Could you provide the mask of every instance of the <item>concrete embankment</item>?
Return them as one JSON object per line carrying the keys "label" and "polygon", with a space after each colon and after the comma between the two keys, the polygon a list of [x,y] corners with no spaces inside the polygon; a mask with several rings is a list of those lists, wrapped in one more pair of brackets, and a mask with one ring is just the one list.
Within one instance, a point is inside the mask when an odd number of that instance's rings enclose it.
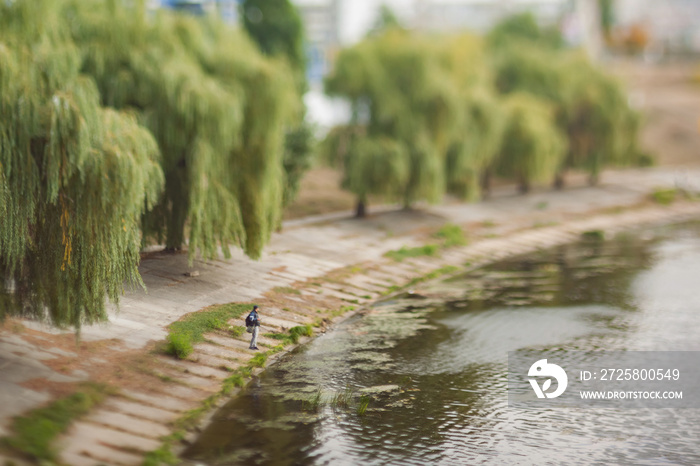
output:
{"label": "concrete embankment", "polygon": [[[359,308],[398,288],[426,277],[466,267],[476,267],[502,258],[576,240],[584,231],[599,230],[609,234],[639,225],[676,222],[700,218],[700,203],[682,200],[666,206],[649,202],[648,197],[653,188],[700,181],[700,172],[656,170],[607,174],[605,185],[517,196],[505,191],[487,201],[476,204],[450,204],[413,211],[390,211],[362,220],[334,218],[288,224],[283,232],[276,234],[261,261],[253,261],[238,253],[230,260],[196,261],[190,269],[185,255],[157,253],[143,260],[140,270],[148,291],[128,291],[108,324],[83,328],[79,345],[70,333],[53,330],[32,322],[10,320],[0,331],[0,435],[10,435],[11,419],[74,390],[84,381],[97,381],[114,388],[114,393],[86,416],[75,422],[58,443],[61,460],[70,465],[141,464],[145,454],[161,447],[164,439],[182,424],[181,420],[206,411],[201,407],[204,400],[220,401],[222,387],[236,370],[249,364],[255,353],[248,350],[247,334],[236,336],[225,329],[210,332],[186,359],[181,360],[162,354],[160,343],[167,337],[167,326],[185,315],[213,305],[231,302],[257,303],[262,307],[266,334],[280,334],[297,325],[314,324],[317,332],[351,306]],[[469,245],[442,249],[437,255],[411,258],[398,262],[383,256],[388,251],[435,242],[429,235],[446,223],[458,224],[468,233]],[[280,342],[269,336],[260,338],[261,350],[270,351]],[[227,323],[232,326],[242,325],[241,318]]]}

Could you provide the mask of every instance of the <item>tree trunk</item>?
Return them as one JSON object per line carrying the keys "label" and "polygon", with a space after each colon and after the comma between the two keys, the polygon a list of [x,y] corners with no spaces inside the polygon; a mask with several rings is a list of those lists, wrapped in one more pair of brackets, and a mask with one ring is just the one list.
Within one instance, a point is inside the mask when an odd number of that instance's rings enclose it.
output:
{"label": "tree trunk", "polygon": [[529,180],[523,177],[520,182],[519,188],[519,192],[522,194],[527,194],[530,190],[530,184]]}
{"label": "tree trunk", "polygon": [[366,203],[367,202],[363,199],[358,199],[356,209],[356,218],[365,218],[367,214]]}
{"label": "tree trunk", "polygon": [[485,199],[491,195],[491,174],[489,170],[485,170],[481,177],[481,185],[482,195]]}
{"label": "tree trunk", "polygon": [[562,190],[564,187],[565,183],[564,172],[560,172],[556,174],[553,184],[553,188],[557,190]]}

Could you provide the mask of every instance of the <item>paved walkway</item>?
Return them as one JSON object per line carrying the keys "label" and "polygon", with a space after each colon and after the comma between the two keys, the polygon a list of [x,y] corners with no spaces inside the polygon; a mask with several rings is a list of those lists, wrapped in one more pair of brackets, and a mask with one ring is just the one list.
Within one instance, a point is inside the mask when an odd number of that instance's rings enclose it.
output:
{"label": "paved walkway", "polygon": [[[231,260],[196,261],[190,269],[185,254],[156,254],[142,261],[140,271],[148,291],[131,290],[123,297],[119,311],[112,309],[109,323],[83,328],[81,337],[84,344],[77,346],[69,333],[30,322],[9,321],[0,331],[0,436],[7,434],[11,418],[48,402],[64,385],[99,378],[101,368],[111,367],[119,393],[75,425],[60,442],[63,461],[70,465],[140,464],[144,453],[156,449],[171,429],[171,423],[217,390],[230,371],[250,359],[246,338],[214,334],[183,362],[151,351],[155,342],[166,338],[166,326],[186,314],[216,303],[263,302],[267,331],[281,331],[302,323],[310,323],[349,302],[370,303],[391,285],[400,285],[445,265],[483,264],[495,259],[575,240],[582,231],[597,229],[611,231],[639,224],[700,218],[700,202],[679,202],[670,206],[640,205],[657,186],[678,186],[700,191],[700,170],[659,169],[607,173],[599,187],[574,187],[561,192],[542,191],[521,197],[505,188],[481,204],[448,204],[411,211],[386,211],[362,221],[336,214],[311,220],[288,222],[282,232],[274,235],[261,260],[252,261],[237,250]],[[386,251],[427,243],[427,234],[447,222],[461,224],[472,234],[469,246],[450,250],[436,258],[418,258],[398,263],[382,257]],[[134,370],[121,372],[118,365],[126,361],[135,368],[143,361],[145,380],[133,376]],[[299,292],[271,298],[270,291],[296,287]],[[273,341],[263,338],[260,343],[274,345]]]}

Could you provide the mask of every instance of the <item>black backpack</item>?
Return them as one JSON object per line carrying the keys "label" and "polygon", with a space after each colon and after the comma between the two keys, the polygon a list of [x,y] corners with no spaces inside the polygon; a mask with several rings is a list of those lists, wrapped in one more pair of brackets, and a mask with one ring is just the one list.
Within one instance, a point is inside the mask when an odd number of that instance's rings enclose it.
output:
{"label": "black backpack", "polygon": [[255,311],[251,311],[247,317],[246,316],[245,322],[247,327],[255,326],[256,322],[257,314]]}

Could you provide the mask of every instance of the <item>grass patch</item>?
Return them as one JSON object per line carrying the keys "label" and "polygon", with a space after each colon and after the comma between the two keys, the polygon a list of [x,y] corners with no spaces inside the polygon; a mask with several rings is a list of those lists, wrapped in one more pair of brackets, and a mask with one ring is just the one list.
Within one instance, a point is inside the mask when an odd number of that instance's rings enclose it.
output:
{"label": "grass patch", "polygon": [[66,431],[72,422],[88,413],[93,407],[103,401],[112,391],[105,385],[93,383],[84,383],[79,391],[68,396],[55,401],[45,407],[36,409],[23,416],[15,417],[11,427],[14,435],[0,439],[3,444],[27,457],[41,461],[56,461],[57,453],[52,444],[57,437]]}
{"label": "grass patch", "polygon": [[165,350],[167,353],[182,359],[186,358],[193,350],[193,345],[204,340],[204,334],[210,331],[227,328],[227,320],[238,318],[252,308],[252,304],[244,303],[242,304],[233,303],[221,305],[213,306],[203,310],[189,314],[179,321],[172,323],[169,327],[169,334],[167,338],[168,343]]}
{"label": "grass patch", "polygon": [[443,240],[442,247],[463,246],[467,244],[467,240],[463,231],[461,227],[455,224],[448,223],[441,227],[440,230],[433,235],[435,237]]}
{"label": "grass patch", "polygon": [[281,341],[283,346],[289,344],[296,344],[301,336],[313,336],[313,330],[312,325],[308,324],[303,326],[296,326],[292,328],[286,333],[267,333],[263,336]]}
{"label": "grass patch", "polygon": [[605,239],[605,235],[604,231],[600,230],[589,230],[591,231],[586,231],[581,234],[581,238],[585,240],[594,241],[602,241]]}
{"label": "grass patch", "polygon": [[267,353],[257,353],[249,362],[249,366],[257,368],[259,367],[263,367],[264,366],[266,362],[268,357]]}
{"label": "grass patch", "polygon": [[652,199],[656,202],[662,205],[669,205],[675,201],[678,193],[677,189],[673,188],[660,188],[654,190],[651,194]]}
{"label": "grass patch", "polygon": [[231,326],[229,330],[230,330],[230,332],[231,336],[235,338],[241,336],[246,331],[246,327],[244,326]]}
{"label": "grass patch", "polygon": [[403,247],[398,250],[389,251],[383,255],[398,262],[400,262],[407,258],[426,256],[434,256],[438,253],[439,249],[438,245],[434,244],[430,244],[424,246],[411,248]]}
{"label": "grass patch", "polygon": [[282,294],[293,294],[300,295],[301,291],[292,287],[284,287],[278,286],[273,289],[273,291]]}

